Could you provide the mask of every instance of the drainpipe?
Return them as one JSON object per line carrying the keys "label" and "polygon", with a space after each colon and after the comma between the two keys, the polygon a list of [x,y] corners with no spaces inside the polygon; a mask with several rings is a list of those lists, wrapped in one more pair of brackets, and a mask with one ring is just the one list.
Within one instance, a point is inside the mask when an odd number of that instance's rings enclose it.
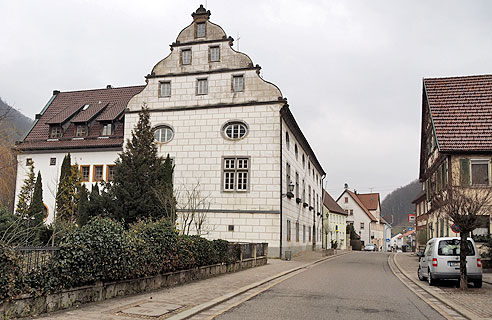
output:
{"label": "drainpipe", "polygon": [[279,112],[280,118],[280,170],[280,191],[279,195],[280,205],[280,237],[279,254],[279,258],[282,259],[283,229],[283,216],[282,211],[283,213],[283,208],[282,204],[283,202],[282,197],[283,175],[282,171],[283,165],[283,156],[282,158],[283,152],[283,125],[282,116]]}
{"label": "drainpipe", "polygon": [[326,175],[327,174],[323,175],[321,179],[322,181],[321,186],[322,184],[321,210],[321,225],[322,233],[321,235],[322,249],[327,249],[327,242],[326,244],[324,240],[325,236],[325,231],[324,226],[325,228],[324,219],[324,198],[325,192],[323,186],[324,183],[323,183],[326,176]]}

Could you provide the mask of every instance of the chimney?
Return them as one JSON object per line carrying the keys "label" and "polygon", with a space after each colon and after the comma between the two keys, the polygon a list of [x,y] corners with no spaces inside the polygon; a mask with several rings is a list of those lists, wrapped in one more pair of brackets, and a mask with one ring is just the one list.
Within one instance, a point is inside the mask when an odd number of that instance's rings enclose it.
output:
{"label": "chimney", "polygon": [[42,115],[40,114],[36,114],[35,116],[35,120],[36,120],[40,119]]}
{"label": "chimney", "polygon": [[108,84],[106,87],[106,89],[111,89],[112,87],[112,85]]}
{"label": "chimney", "polygon": [[60,93],[60,91],[58,90],[53,90],[53,95],[56,95]]}

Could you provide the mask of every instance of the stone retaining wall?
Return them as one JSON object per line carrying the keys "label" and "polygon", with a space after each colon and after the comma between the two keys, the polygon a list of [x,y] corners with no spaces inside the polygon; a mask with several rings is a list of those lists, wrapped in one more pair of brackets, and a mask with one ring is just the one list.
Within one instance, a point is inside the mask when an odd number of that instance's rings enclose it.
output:
{"label": "stone retaining wall", "polygon": [[261,257],[253,258],[229,264],[219,264],[175,272],[149,277],[105,283],[99,282],[93,285],[74,288],[57,293],[36,297],[29,295],[22,295],[10,301],[1,302],[0,307],[0,318],[8,318],[26,317],[69,308],[87,303],[101,301],[115,297],[140,293],[183,284],[190,282],[209,278],[222,274],[234,272],[267,264],[267,259],[266,255]]}

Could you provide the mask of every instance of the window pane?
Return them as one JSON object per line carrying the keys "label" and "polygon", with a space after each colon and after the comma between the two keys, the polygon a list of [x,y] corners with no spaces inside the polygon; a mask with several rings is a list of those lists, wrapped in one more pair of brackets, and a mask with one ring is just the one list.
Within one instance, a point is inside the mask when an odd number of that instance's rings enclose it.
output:
{"label": "window pane", "polygon": [[233,88],[235,92],[239,92],[243,91],[243,76],[234,76],[233,79]]}
{"label": "window pane", "polygon": [[211,47],[210,50],[210,61],[211,61],[215,62],[220,60],[220,51],[219,47]]}
{"label": "window pane", "polygon": [[182,64],[184,65],[191,64],[191,50],[182,50]]}
{"label": "window pane", "polygon": [[171,141],[174,135],[174,133],[172,129],[168,127],[164,126],[163,127],[159,127],[155,129],[154,133],[154,137],[157,142],[159,142],[163,143]]}
{"label": "window pane", "polygon": [[197,37],[205,37],[205,23],[198,23],[197,26]]}
{"label": "window pane", "polygon": [[472,184],[475,185],[487,185],[488,183],[488,163],[473,163],[472,161]]}
{"label": "window pane", "polygon": [[167,97],[171,95],[171,83],[169,82],[162,82],[161,85],[161,96],[163,97]]}
{"label": "window pane", "polygon": [[208,84],[207,79],[199,79],[198,82],[198,94],[207,94],[208,92]]}

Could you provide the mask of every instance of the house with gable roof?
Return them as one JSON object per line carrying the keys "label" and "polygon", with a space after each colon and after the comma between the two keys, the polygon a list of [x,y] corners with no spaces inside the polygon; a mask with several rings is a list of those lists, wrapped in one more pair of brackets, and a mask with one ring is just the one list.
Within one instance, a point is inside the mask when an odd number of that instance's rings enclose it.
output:
{"label": "house with gable roof", "polygon": [[[285,97],[276,85],[263,79],[260,74],[261,67],[254,64],[249,56],[233,49],[233,39],[218,25],[210,21],[211,12],[200,6],[192,15],[192,22],[182,30],[170,47],[171,52],[154,66],[146,78],[145,86],[55,93],[44,110],[39,114],[32,130],[20,144],[19,167],[17,179],[17,195],[27,173],[25,163],[33,160],[37,170],[42,170],[44,199],[48,208],[48,223],[53,220],[54,199],[61,161],[66,153],[71,152],[73,161],[79,165],[84,181],[88,183],[111,179],[111,168],[117,156],[124,148],[124,138],[130,138],[142,107],[147,105],[159,155],[172,157],[175,166],[173,179],[175,188],[180,191],[177,197],[178,219],[190,211],[203,213],[204,229],[198,230],[191,226],[192,231],[210,239],[220,239],[245,242],[268,242],[268,256],[281,257],[287,252],[294,254],[322,246],[322,188],[325,172],[294,117]],[[189,208],[186,193],[198,187],[207,205],[203,208]]]}
{"label": "house with gable roof", "polygon": [[[347,224],[353,225],[355,231],[360,237],[363,245],[370,243],[375,244],[378,248],[378,249],[384,246],[384,224],[381,219],[380,210],[379,197],[378,193],[361,194],[345,189],[336,201],[339,206],[344,209],[347,214]],[[372,209],[368,210],[368,205]]]}
{"label": "house with gable roof", "polygon": [[40,171],[42,175],[43,187],[43,198],[45,205],[46,223],[50,223],[54,220],[55,208],[55,199],[62,161],[67,153],[71,153],[72,163],[79,166],[82,178],[87,187],[97,182],[112,180],[112,169],[119,152],[123,151],[123,144],[125,109],[129,100],[142,90],[145,86],[138,86],[115,88],[108,86],[102,89],[62,92],[54,90],[53,95],[40,113],[35,116],[35,121],[32,127],[18,144],[16,191],[15,203],[29,169],[29,164],[34,163],[35,172]]}
{"label": "house with gable roof", "polygon": [[[425,207],[424,214],[425,223],[420,225],[428,230],[419,229],[419,232],[429,237],[458,236],[451,230],[451,222],[439,213],[440,208],[433,206],[432,199],[438,194],[450,186],[460,186],[466,188],[471,192],[484,188],[491,188],[492,128],[492,75],[469,76],[438,78],[423,78],[421,141],[419,179],[424,185],[425,198],[418,202],[426,202],[420,206]],[[472,232],[473,236],[489,236],[491,232],[491,214],[480,216],[480,226]]]}
{"label": "house with gable roof", "polygon": [[336,249],[346,249],[348,240],[347,239],[346,231],[347,215],[348,215],[327,192],[323,189],[323,248],[332,248],[336,244]]}

